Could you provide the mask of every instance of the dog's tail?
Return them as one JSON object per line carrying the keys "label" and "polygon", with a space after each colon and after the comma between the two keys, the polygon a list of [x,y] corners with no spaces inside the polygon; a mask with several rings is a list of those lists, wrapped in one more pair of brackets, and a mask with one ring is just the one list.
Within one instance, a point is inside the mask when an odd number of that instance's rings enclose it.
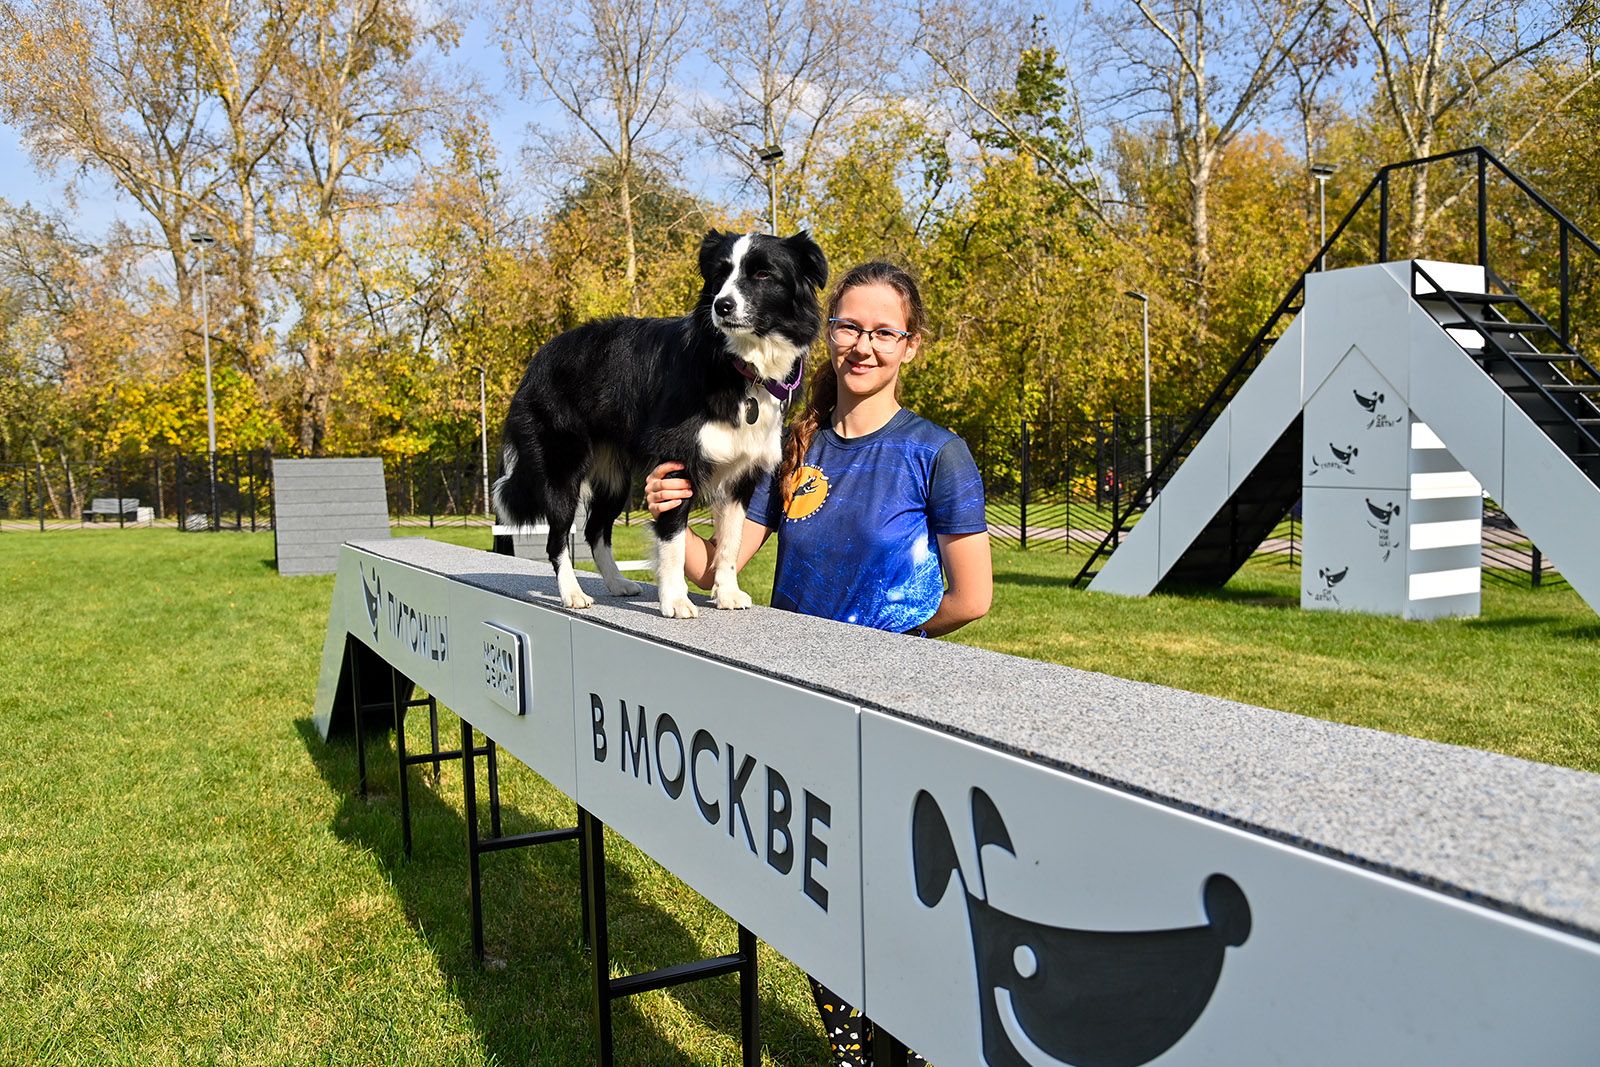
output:
{"label": "dog's tail", "polygon": [[495,512],[501,523],[513,526],[530,526],[544,519],[547,513],[542,476],[534,464],[509,441],[502,446],[501,473],[493,484],[492,495]]}

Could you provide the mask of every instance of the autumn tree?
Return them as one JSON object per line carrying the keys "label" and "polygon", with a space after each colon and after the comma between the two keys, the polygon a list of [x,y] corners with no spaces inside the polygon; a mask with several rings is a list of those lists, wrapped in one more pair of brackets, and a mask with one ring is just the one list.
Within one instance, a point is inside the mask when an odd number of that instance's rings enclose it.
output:
{"label": "autumn tree", "polygon": [[1120,58],[1125,77],[1111,94],[1142,102],[1150,115],[1159,115],[1172,140],[1172,147],[1187,186],[1187,219],[1191,243],[1188,282],[1194,289],[1194,340],[1202,350],[1209,345],[1212,278],[1212,192],[1220,162],[1232,143],[1264,117],[1275,100],[1285,71],[1319,23],[1323,0],[1241,0],[1235,3],[1206,3],[1201,0],[1134,0],[1130,12],[1108,15],[1102,29],[1110,52]]}
{"label": "autumn tree", "polygon": [[283,70],[298,22],[308,9],[303,0],[269,0],[245,5],[227,0],[172,0],[199,89],[216,107],[218,118],[210,132],[214,164],[222,176],[208,196],[195,203],[196,214],[219,239],[212,270],[220,266],[232,281],[232,305],[238,309],[235,343],[244,368],[257,383],[265,385],[272,348],[266,334],[268,280],[261,268],[262,244],[272,236],[266,219],[280,146],[289,133],[291,106]]}
{"label": "autumn tree", "polygon": [[[1466,0],[1458,4],[1413,0],[1342,0],[1366,35],[1377,68],[1379,113],[1392,122],[1410,159],[1428,157],[1440,149],[1440,134],[1450,117],[1481,104],[1492,85],[1552,47],[1594,29],[1600,10],[1589,0],[1542,0],[1536,4],[1515,0]],[[1431,221],[1429,168],[1422,168],[1407,178],[1406,249],[1417,254]],[[1562,100],[1520,130],[1502,132],[1506,145],[1518,145],[1567,101]]]}
{"label": "autumn tree", "polygon": [[638,229],[634,215],[644,169],[669,170],[668,159],[657,145],[670,128],[675,72],[687,49],[688,0],[586,0],[570,9],[536,0],[506,0],[503,34],[508,61],[524,92],[541,94],[558,104],[572,124],[573,137],[548,136],[545,143],[545,157],[563,162],[568,175],[589,170],[589,161],[597,155],[606,161],[602,172],[615,183],[611,191],[624,239],[624,290],[629,311],[638,313]]}
{"label": "autumn tree", "polygon": [[66,164],[76,172],[103,175],[134,202],[155,227],[175,281],[179,305],[192,307],[195,284],[187,230],[225,176],[208,150],[203,111],[206,96],[191,43],[180,27],[180,11],[170,3],[122,4],[109,0],[3,0],[0,4],[0,114],[18,131],[38,164],[47,169]]}
{"label": "autumn tree", "polygon": [[294,295],[299,316],[290,341],[304,368],[299,387],[298,444],[307,455],[323,454],[331,402],[339,383],[340,366],[365,311],[351,303],[359,289],[351,274],[362,269],[348,242],[354,225],[374,222],[389,203],[393,167],[420,155],[432,125],[451,111],[454,100],[430,62],[433,49],[452,46],[456,30],[449,21],[429,23],[399,0],[314,0],[300,19],[282,62],[290,133],[281,142],[282,181],[274,205],[274,226],[286,244],[276,264],[281,280]]}
{"label": "autumn tree", "polygon": [[[873,100],[891,95],[900,51],[882,25],[883,10],[855,0],[825,5],[801,0],[716,0],[709,10],[712,29],[703,49],[719,74],[721,93],[698,107],[696,119],[738,174],[741,188],[768,186],[775,206],[767,206],[768,228],[774,232],[802,216],[813,172],[838,146],[832,143],[843,125]],[[860,40],[860,27],[874,24],[882,43],[874,48]],[[783,149],[782,161],[763,163],[758,154],[773,144]]]}

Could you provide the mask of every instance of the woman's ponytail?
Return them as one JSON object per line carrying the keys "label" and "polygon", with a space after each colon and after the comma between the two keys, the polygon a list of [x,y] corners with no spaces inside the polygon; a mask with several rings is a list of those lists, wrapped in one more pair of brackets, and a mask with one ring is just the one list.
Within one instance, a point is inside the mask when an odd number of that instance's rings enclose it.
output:
{"label": "woman's ponytail", "polygon": [[783,493],[783,506],[786,514],[800,480],[799,471],[805,456],[819,428],[830,415],[835,405],[837,388],[837,377],[830,356],[824,355],[820,365],[810,378],[805,408],[791,425],[785,441],[783,459],[780,468],[780,481]]}

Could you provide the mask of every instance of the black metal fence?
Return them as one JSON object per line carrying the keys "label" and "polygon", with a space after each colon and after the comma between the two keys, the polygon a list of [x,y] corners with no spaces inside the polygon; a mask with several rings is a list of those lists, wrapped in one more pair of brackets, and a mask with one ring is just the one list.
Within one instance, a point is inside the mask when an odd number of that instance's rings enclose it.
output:
{"label": "black metal fence", "polygon": [[[109,457],[98,461],[49,461],[30,464],[0,464],[0,530],[54,530],[104,526],[163,526],[195,531],[208,530],[256,531],[272,529],[272,453],[264,450],[199,456],[181,453],[156,453],[134,458]],[[492,520],[486,507],[482,461],[478,453],[441,453],[384,460],[391,521],[399,525],[489,525]]]}
{"label": "black metal fence", "polygon": [[163,525],[192,530],[226,529],[255,530],[271,528],[271,455],[264,452],[216,453],[214,457],[156,453],[129,458],[115,456],[93,461],[43,461],[30,464],[0,464],[0,530],[31,529],[42,531],[98,526]]}
{"label": "black metal fence", "polygon": [[[144,525],[193,530],[255,531],[272,529],[272,452],[218,453],[213,466],[205,456],[165,453],[92,462],[0,464],[0,531],[51,530]],[[993,431],[968,442],[986,482],[991,539],[1000,546],[1087,556],[1128,511],[1145,471],[1145,428],[1142,416],[1117,416],[1068,429],[1048,422],[1025,425],[1020,431]],[[391,521],[400,526],[486,526],[494,521],[486,505],[483,463],[478,451],[437,450],[421,455],[386,458],[385,471]],[[1488,580],[1537,585],[1563,581],[1554,567],[1492,502],[1485,502],[1483,567]],[[1266,540],[1256,557],[1296,567],[1303,553],[1298,507]],[[1189,415],[1164,413],[1150,420],[1151,453],[1159,458],[1181,434]],[[635,500],[626,521],[643,518],[642,504]]]}

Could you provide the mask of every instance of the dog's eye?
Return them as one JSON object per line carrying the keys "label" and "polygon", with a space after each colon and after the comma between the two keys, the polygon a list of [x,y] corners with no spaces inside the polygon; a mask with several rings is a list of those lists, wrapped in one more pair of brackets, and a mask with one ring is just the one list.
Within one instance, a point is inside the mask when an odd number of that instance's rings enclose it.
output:
{"label": "dog's eye", "polygon": [[1013,964],[1019,976],[1025,979],[1033,977],[1038,971],[1037,958],[1030,946],[1024,944],[1016,947],[1013,956]]}
{"label": "dog's eye", "polygon": [[770,280],[773,276],[772,271],[762,270],[757,270],[753,276],[756,281],[763,281]]}

